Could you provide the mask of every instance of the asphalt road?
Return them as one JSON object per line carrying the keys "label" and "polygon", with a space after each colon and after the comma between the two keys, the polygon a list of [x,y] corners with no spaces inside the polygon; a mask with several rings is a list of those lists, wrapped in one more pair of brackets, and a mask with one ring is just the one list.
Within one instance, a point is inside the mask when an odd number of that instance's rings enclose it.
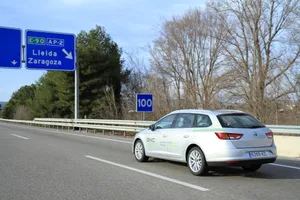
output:
{"label": "asphalt road", "polygon": [[146,163],[138,163],[131,152],[131,139],[108,137],[83,133],[77,133],[25,126],[0,123],[0,200],[84,200],[95,199],[112,200],[116,199],[125,200],[147,199],[152,200],[167,199],[174,200],[195,199],[216,200],[220,199],[225,200],[242,200],[246,199],[257,200],[265,199],[280,200],[300,200],[300,159],[278,159],[274,165],[264,165],[259,171],[252,173],[247,173],[239,168],[215,168],[207,176],[201,177],[193,176],[185,165],[177,163],[158,160],[151,160]]}

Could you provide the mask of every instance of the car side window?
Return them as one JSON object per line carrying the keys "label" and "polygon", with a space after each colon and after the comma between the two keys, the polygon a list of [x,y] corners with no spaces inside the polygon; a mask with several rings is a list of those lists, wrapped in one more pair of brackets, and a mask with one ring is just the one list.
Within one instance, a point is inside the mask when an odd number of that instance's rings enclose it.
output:
{"label": "car side window", "polygon": [[192,128],[194,123],[195,115],[193,114],[180,114],[176,120],[174,127],[175,128]]}
{"label": "car side window", "polygon": [[163,129],[172,128],[172,125],[174,120],[176,116],[177,115],[173,114],[171,115],[170,115],[162,119],[158,122],[155,124],[155,128],[158,129]]}
{"label": "car side window", "polygon": [[195,127],[208,127],[212,125],[212,123],[210,117],[206,115],[197,115],[197,117]]}

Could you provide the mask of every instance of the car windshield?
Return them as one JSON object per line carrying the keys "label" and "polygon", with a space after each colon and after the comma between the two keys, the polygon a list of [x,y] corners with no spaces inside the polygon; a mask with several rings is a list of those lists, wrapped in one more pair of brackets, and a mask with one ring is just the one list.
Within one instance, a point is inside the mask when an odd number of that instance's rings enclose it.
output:
{"label": "car windshield", "polygon": [[266,126],[262,124],[262,123],[252,116],[248,114],[241,114],[237,113],[239,114],[226,114],[218,115],[217,117],[221,124],[223,128],[262,128]]}

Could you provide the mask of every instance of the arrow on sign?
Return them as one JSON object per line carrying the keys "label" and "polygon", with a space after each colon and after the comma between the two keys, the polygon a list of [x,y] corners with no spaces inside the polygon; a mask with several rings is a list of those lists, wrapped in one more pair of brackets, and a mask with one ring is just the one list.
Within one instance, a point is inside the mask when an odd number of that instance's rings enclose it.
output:
{"label": "arrow on sign", "polygon": [[11,62],[13,65],[16,65],[18,62],[14,60]]}
{"label": "arrow on sign", "polygon": [[66,57],[65,58],[73,60],[71,59],[73,59],[72,52],[69,53],[64,49],[61,50],[66,54]]}

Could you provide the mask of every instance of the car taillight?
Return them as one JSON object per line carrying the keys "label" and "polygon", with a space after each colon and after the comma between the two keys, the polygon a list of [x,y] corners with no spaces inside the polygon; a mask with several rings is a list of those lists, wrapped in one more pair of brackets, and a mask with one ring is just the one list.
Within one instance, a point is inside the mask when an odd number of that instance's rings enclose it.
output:
{"label": "car taillight", "polygon": [[265,134],[267,135],[266,136],[270,139],[274,138],[273,137],[273,132],[269,132]]}
{"label": "car taillight", "polygon": [[215,133],[218,138],[222,140],[239,140],[243,135],[244,134],[233,133],[229,133],[217,132]]}

